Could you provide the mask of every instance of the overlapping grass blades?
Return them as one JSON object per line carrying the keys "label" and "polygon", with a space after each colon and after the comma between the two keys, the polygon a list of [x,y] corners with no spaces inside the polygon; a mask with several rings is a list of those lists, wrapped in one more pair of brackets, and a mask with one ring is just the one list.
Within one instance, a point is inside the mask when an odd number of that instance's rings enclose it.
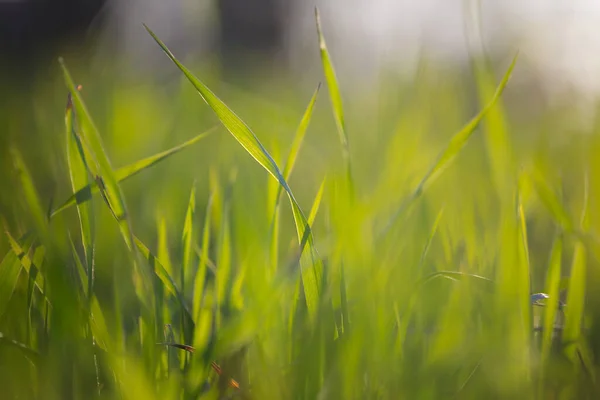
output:
{"label": "overlapping grass blades", "polygon": [[321,284],[322,270],[323,266],[315,251],[311,229],[306,218],[278,166],[251,129],[231,110],[203,83],[190,72],[184,65],[179,62],[166,46],[148,27],[144,25],[149,33],[165,53],[184,74],[197,90],[206,103],[210,106],[221,122],[250,155],[277,180],[286,192],[290,200],[300,244],[304,244],[306,235],[307,252],[302,251],[302,276],[306,301],[309,311],[312,315],[316,313]]}
{"label": "overlapping grass blades", "polygon": [[[147,169],[194,144],[205,138],[216,130],[214,127],[170,149],[148,157],[128,165],[120,168],[114,172],[118,183],[122,182]],[[61,205],[52,211],[51,218],[74,205],[83,203],[91,199],[94,194],[99,193],[99,189],[95,181],[81,187]]]}

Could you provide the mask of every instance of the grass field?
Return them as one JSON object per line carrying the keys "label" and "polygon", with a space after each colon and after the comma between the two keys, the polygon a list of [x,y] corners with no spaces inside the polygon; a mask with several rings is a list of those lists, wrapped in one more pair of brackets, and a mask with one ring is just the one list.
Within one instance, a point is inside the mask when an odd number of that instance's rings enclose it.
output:
{"label": "grass field", "polygon": [[214,70],[183,66],[154,35],[182,77],[169,92],[156,83],[127,87],[102,83],[61,59],[55,78],[39,77],[25,94],[17,88],[0,112],[9,129],[0,141],[0,212],[4,231],[0,240],[0,397],[52,399],[198,399],[236,398],[269,399],[480,399],[484,398],[563,399],[597,398],[600,348],[600,273],[600,207],[600,163],[592,156],[600,149],[599,124],[579,130],[569,109],[550,109],[529,115],[525,99],[512,104],[503,95],[511,90],[511,73],[520,67],[518,56],[495,72],[479,59],[467,74],[438,68],[424,61],[412,82],[384,80],[368,94],[353,89],[353,82],[338,82],[324,38],[320,36],[323,84],[310,89],[261,81],[255,94],[222,83]]}

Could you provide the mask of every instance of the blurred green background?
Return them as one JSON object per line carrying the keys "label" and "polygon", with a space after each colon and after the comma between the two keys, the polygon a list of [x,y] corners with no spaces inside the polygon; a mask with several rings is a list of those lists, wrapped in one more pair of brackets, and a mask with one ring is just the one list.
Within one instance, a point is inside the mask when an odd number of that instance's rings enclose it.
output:
{"label": "blurred green background", "polygon": [[[282,193],[276,207],[278,182],[255,161],[225,127],[233,118],[221,109],[214,113],[175,64],[166,80],[143,74],[132,80],[110,62],[100,77],[84,58],[67,52],[64,59],[89,113],[67,98],[69,90],[58,62],[22,73],[9,69],[2,75],[0,157],[0,213],[5,234],[0,235],[0,383],[2,398],[85,399],[91,398],[164,399],[228,398],[283,399],[598,398],[600,296],[593,290],[600,282],[599,196],[598,123],[594,117],[583,122],[576,98],[553,105],[531,88],[527,54],[520,56],[500,100],[490,103],[509,66],[513,53],[473,57],[466,66],[446,67],[423,53],[414,74],[403,78],[384,70],[368,83],[339,79],[343,108],[332,106],[337,84],[332,74],[320,74],[312,84],[286,70],[274,75],[247,68],[232,84],[215,58],[181,61],[250,127],[283,172],[295,138],[301,146],[288,184],[306,217],[313,214],[312,241],[304,247],[302,263],[291,205]],[[110,176],[120,168],[180,144],[215,127],[206,137],[118,184],[128,209],[119,224],[111,212],[120,196],[110,192]],[[109,189],[50,218],[50,213],[97,176]],[[322,267],[317,302],[308,299],[311,273]],[[335,121],[343,114],[348,145],[347,157]],[[123,219],[143,245],[128,248]],[[92,118],[103,142],[102,152],[91,143],[95,131],[86,121]],[[304,112],[320,80],[322,84],[312,114]],[[110,160],[110,170],[99,167],[104,156]],[[303,114],[307,135],[301,138]]]}

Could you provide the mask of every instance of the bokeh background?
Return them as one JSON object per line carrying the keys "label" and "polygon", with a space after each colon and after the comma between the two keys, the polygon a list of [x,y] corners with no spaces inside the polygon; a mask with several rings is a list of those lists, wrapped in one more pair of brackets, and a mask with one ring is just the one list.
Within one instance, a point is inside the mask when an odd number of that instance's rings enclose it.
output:
{"label": "bokeh background", "polygon": [[[9,398],[224,398],[228,396],[247,398],[596,398],[600,335],[599,261],[600,185],[598,99],[600,89],[600,7],[593,1],[426,0],[422,1],[362,0],[297,1],[289,0],[0,0],[0,214],[6,235],[0,236],[0,259],[16,255],[13,237],[40,266],[49,287],[31,288],[33,278],[22,255],[14,284],[0,285],[0,384]],[[197,330],[186,336],[179,305],[157,282],[151,297],[161,304],[151,318],[143,312],[128,251],[108,208],[95,196],[95,295],[106,326],[105,348],[91,347],[84,302],[80,297],[75,264],[85,257],[77,212],[70,208],[49,224],[52,235],[33,239],[25,234],[40,231],[14,150],[20,154],[44,211],[54,209],[72,194],[64,124],[68,93],[58,58],[63,57],[98,129],[113,167],[118,168],[172,147],[218,125],[210,136],[121,184],[134,233],[165,265],[191,305],[199,295],[190,280],[181,283],[180,272],[189,267],[192,279],[199,275],[205,226],[212,226],[211,262],[202,298],[216,299],[214,308],[194,315]],[[290,206],[283,197],[278,240],[272,238],[274,180],[237,143],[192,86],[143,28],[145,22],[185,65],[250,126],[279,165],[283,165],[304,112],[319,82],[323,84],[289,185],[307,215],[325,177],[323,200],[314,224],[315,245],[330,272],[316,320],[305,313],[297,269],[283,280],[274,279],[273,250],[280,270],[292,262],[298,245]],[[507,88],[459,153],[400,220],[393,218],[455,134],[488,103],[517,52],[518,58]],[[321,61],[313,7],[320,8],[322,26],[341,90],[356,199],[344,192],[345,162]],[[565,338],[560,314],[553,341],[543,340],[540,328],[546,308],[530,305],[530,294],[553,292],[550,305],[574,303]],[[196,188],[192,233],[196,249],[186,263],[184,236],[192,186]],[[216,360],[243,387],[241,393],[215,377],[209,363]],[[167,341],[195,346],[194,355],[155,345]],[[392,220],[396,224],[381,237],[378,232]]]}

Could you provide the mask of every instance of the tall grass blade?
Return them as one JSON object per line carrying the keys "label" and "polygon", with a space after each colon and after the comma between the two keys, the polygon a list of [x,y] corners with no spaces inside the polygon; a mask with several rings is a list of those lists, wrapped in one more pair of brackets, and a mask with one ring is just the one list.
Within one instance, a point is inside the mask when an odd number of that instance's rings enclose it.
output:
{"label": "tall grass blade", "polygon": [[[157,154],[148,157],[128,165],[120,168],[115,171],[116,178],[119,183],[124,181],[151,167],[160,162],[192,145],[205,138],[216,130],[216,126],[172,148]],[[63,203],[51,212],[51,218],[74,205],[84,203],[92,198],[94,194],[99,193],[99,189],[95,181],[79,189]]]}
{"label": "tall grass blade", "polygon": [[198,318],[205,292],[205,287],[206,275],[211,237],[211,215],[212,201],[213,197],[211,196],[207,205],[202,236],[201,251],[198,268],[195,276],[193,298],[193,313],[194,318]]}
{"label": "tall grass blade", "polygon": [[315,6],[315,16],[320,52],[323,70],[329,91],[334,116],[339,137],[341,143],[346,170],[347,178],[352,190],[354,183],[353,183],[349,142],[346,129],[342,99],[336,75],[326,44],[322,29],[319,11]]}
{"label": "tall grass blade", "polygon": [[583,320],[585,303],[586,281],[586,249],[582,242],[578,241],[575,246],[568,290],[565,317],[565,323],[563,333],[563,343],[567,344],[566,353],[572,361],[577,361],[576,354],[578,343],[581,339],[581,332]]}
{"label": "tall grass blade", "polygon": [[71,96],[76,118],[81,136],[80,137],[82,145],[90,152],[92,159],[87,161],[93,163],[99,176],[94,177],[101,190],[105,193],[107,202],[115,215],[124,239],[129,249],[133,251],[133,233],[131,227],[124,197],[118,184],[118,180],[106,153],[99,133],[80,95],[64,62],[61,57],[60,62],[63,72],[65,81]]}
{"label": "tall grass blade", "polygon": [[558,236],[554,242],[551,254],[547,273],[545,290],[549,297],[546,302],[546,307],[544,308],[543,321],[542,344],[542,349],[541,358],[543,363],[549,358],[557,312],[559,308],[560,281],[561,279],[561,266],[563,243],[562,237]]}
{"label": "tall grass blade", "polygon": [[415,202],[429,185],[434,182],[437,178],[451,163],[467,143],[475,130],[486,115],[496,103],[502,94],[507,84],[518,59],[518,53],[513,59],[510,65],[491,99],[483,109],[457,133],[453,136],[448,144],[440,153],[437,158],[420,181],[417,186],[390,219],[383,232],[387,232],[393,225],[399,216]]}
{"label": "tall grass blade", "polygon": [[315,253],[311,229],[287,182],[284,178],[278,166],[256,136],[246,124],[231,110],[205,85],[184,66],[179,62],[166,46],[148,27],[144,25],[149,33],[165,53],[177,66],[194,86],[204,100],[217,115],[221,122],[234,137],[258,163],[270,173],[282,186],[289,197],[300,242],[306,233],[307,237],[308,256],[303,253],[302,268],[302,277],[304,284],[306,302],[311,314],[315,316],[320,291],[322,271],[322,263],[318,258]]}
{"label": "tall grass blade", "polygon": [[[89,167],[86,162],[85,154],[79,138],[75,132],[73,126],[73,112],[71,104],[71,96],[69,93],[69,99],[65,114],[65,119],[67,150],[67,157],[70,175],[72,189],[74,194],[79,188],[89,186],[93,180],[89,173]],[[85,292],[89,300],[93,294],[94,273],[94,258],[95,234],[93,212],[93,202],[77,204],[77,209],[81,231],[81,235],[85,258],[87,280]]]}
{"label": "tall grass blade", "polygon": [[[191,265],[192,257],[193,223],[196,204],[196,188],[194,183],[191,191],[187,210],[185,218],[182,236],[183,258],[180,273],[181,286],[180,286],[182,294],[185,299],[185,289],[192,276]],[[185,312],[182,312],[181,322],[184,342],[188,343],[191,342],[193,333],[193,327],[191,327],[186,323]],[[187,358],[183,357],[184,363]]]}

